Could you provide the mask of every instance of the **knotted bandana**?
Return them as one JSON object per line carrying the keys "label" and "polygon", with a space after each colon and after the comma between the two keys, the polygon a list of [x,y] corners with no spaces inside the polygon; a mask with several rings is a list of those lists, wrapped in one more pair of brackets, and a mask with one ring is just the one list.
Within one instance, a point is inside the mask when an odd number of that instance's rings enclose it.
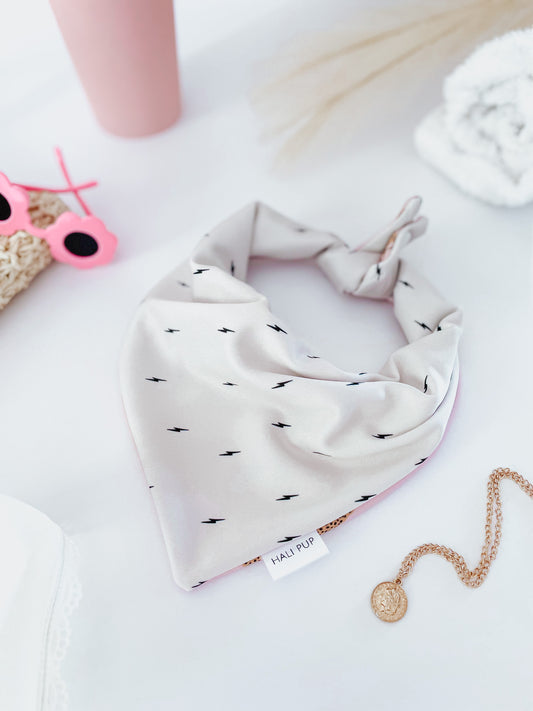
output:
{"label": "knotted bandana", "polygon": [[[121,362],[121,382],[126,411],[160,520],[175,579],[186,590],[358,508],[399,481],[429,457],[441,440],[455,399],[458,377],[457,349],[461,330],[461,312],[442,298],[400,255],[402,248],[425,231],[426,221],[417,216],[421,200],[412,198],[393,222],[358,250],[352,250],[333,234],[308,228],[286,218],[261,203],[250,204],[200,240],[191,257],[156,285],[139,307],[125,342]],[[266,298],[245,282],[249,258],[313,259],[340,291],[357,296],[391,300],[408,343],[393,353],[379,373],[348,372],[319,357],[291,334],[291,328],[271,312]]]}

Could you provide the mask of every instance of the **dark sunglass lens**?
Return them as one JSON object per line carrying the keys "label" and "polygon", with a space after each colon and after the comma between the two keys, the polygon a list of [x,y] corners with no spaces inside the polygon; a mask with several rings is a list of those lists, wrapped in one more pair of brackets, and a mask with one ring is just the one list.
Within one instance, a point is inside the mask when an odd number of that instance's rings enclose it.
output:
{"label": "dark sunglass lens", "polygon": [[11,208],[9,203],[7,199],[0,192],[0,221],[4,221],[8,219],[11,215]]}
{"label": "dark sunglass lens", "polygon": [[95,254],[98,250],[98,244],[92,236],[86,233],[80,232],[72,232],[67,235],[64,240],[65,248],[72,254],[82,257],[87,257]]}

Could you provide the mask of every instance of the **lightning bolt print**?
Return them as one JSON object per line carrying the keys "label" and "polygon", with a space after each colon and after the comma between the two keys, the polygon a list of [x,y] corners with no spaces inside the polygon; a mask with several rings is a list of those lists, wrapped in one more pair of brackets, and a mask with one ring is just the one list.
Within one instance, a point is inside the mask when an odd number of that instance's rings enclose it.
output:
{"label": "lightning bolt print", "polygon": [[199,581],[198,583],[192,586],[192,588],[194,588],[198,587],[202,585],[206,582],[208,581]]}
{"label": "lightning bolt print", "polygon": [[179,329],[168,328],[164,331],[167,333],[173,333],[178,332],[181,330]]}
{"label": "lightning bolt print", "polygon": [[357,503],[366,502],[367,501],[377,495],[375,494],[371,494],[373,495],[364,495],[362,496],[357,500],[354,502]]}
{"label": "lightning bolt print", "polygon": [[231,329],[229,329],[225,327],[221,328],[219,328],[218,331],[224,333],[235,333],[235,331]]}
{"label": "lightning bolt print", "polygon": [[224,457],[228,456],[229,457],[239,453],[241,453],[241,451],[239,450],[226,450],[226,451],[227,452],[221,453],[218,455]]}
{"label": "lightning bolt print", "polygon": [[167,382],[166,379],[163,379],[155,377],[151,377],[149,378],[145,378],[145,380],[155,382]]}
{"label": "lightning bolt print", "polygon": [[281,428],[292,427],[290,426],[292,425],[277,421],[279,422],[275,423],[271,423],[272,425],[276,427]]}
{"label": "lightning bolt print", "polygon": [[423,464],[427,459],[427,457],[423,458],[421,458],[417,463],[416,461],[415,466],[417,466]]}
{"label": "lightning bolt print", "polygon": [[348,386],[360,385],[360,382],[356,381],[354,381],[349,383],[345,384]]}
{"label": "lightning bolt print", "polygon": [[287,335],[287,332],[277,324],[271,325],[272,324],[268,324],[266,325],[277,332],[281,332]]}
{"label": "lightning bolt print", "polygon": [[223,518],[210,518],[207,520],[205,520],[200,523],[207,524],[215,524],[221,521],[222,521],[226,520]]}
{"label": "lightning bolt print", "polygon": [[232,276],[235,274],[235,266],[234,261],[231,261],[230,271]]}
{"label": "lightning bolt print", "polygon": [[407,281],[399,279],[398,282],[409,288],[415,288]]}
{"label": "lightning bolt print", "polygon": [[307,355],[308,358],[313,359],[318,359],[321,357],[314,355]]}
{"label": "lightning bolt print", "polygon": [[210,268],[199,268],[194,272],[192,273],[195,275],[201,274],[210,270],[208,269]]}
{"label": "lightning bolt print", "polygon": [[171,428],[167,428],[167,431],[171,432],[175,432],[179,433],[184,431],[187,432],[190,430],[187,428],[173,427]]}
{"label": "lightning bolt print", "polygon": [[286,384],[293,382],[292,378],[291,380],[289,380],[278,382],[274,387],[273,385],[271,389],[276,389],[285,387]]}
{"label": "lightning bolt print", "polygon": [[381,266],[379,262],[376,265],[376,270],[377,278],[379,281],[381,274]]}
{"label": "lightning bolt print", "polygon": [[297,538],[299,538],[299,536],[286,536],[285,538],[277,541],[279,543],[283,543],[288,542]]}
{"label": "lightning bolt print", "polygon": [[224,382],[223,385],[227,386],[231,386],[233,387],[238,385],[229,381],[226,382]]}
{"label": "lightning bolt print", "polygon": [[428,375],[426,375],[424,381],[423,393],[427,393],[428,389]]}
{"label": "lightning bolt print", "polygon": [[415,320],[415,324],[416,323],[423,329],[431,332],[432,330],[426,323]]}
{"label": "lightning bolt print", "polygon": [[285,494],[281,497],[276,499],[276,501],[287,501],[292,500],[290,499],[300,496],[297,494],[289,495]]}
{"label": "lightning bolt print", "polygon": [[375,438],[381,439],[385,439],[393,436],[393,434],[389,433],[387,434],[379,434],[371,435]]}

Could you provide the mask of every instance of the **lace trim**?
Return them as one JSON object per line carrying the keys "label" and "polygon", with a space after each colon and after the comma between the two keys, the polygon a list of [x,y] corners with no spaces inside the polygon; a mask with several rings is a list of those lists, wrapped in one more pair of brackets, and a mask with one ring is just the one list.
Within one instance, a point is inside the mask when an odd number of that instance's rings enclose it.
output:
{"label": "lace trim", "polygon": [[44,675],[43,702],[42,711],[67,711],[68,705],[68,695],[66,686],[61,673],[61,667],[70,643],[71,634],[70,619],[73,612],[78,606],[81,599],[81,585],[78,575],[79,552],[73,542],[64,537],[64,552],[63,567],[49,627]]}

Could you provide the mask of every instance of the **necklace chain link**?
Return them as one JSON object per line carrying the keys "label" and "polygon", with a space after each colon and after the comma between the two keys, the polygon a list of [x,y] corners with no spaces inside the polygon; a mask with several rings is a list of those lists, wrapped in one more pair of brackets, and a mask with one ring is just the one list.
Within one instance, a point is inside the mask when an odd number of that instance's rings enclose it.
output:
{"label": "necklace chain link", "polygon": [[487,496],[485,534],[485,539],[478,565],[473,570],[469,569],[464,558],[453,549],[437,544],[427,543],[414,548],[403,560],[394,582],[400,586],[403,579],[409,575],[417,561],[424,555],[433,554],[439,555],[452,564],[462,582],[469,587],[476,588],[482,584],[487,576],[491,565],[496,557],[501,540],[502,530],[502,507],[500,489],[500,482],[505,479],[513,480],[525,494],[533,499],[533,484],[516,472],[506,468],[497,468],[491,473],[487,485]]}

